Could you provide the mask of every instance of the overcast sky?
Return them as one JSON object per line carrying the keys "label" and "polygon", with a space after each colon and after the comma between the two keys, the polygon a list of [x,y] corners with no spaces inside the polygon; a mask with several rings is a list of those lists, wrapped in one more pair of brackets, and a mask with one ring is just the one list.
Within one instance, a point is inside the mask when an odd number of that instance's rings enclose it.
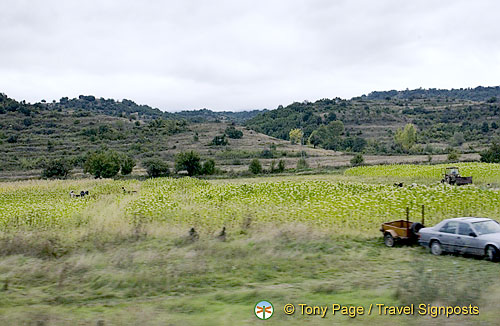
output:
{"label": "overcast sky", "polygon": [[193,1],[59,0],[0,0],[0,91],[18,100],[37,101],[58,99],[64,96],[75,97],[82,94],[119,99],[127,98],[168,111],[205,108],[216,110],[270,109],[296,101],[338,97],[348,98],[379,90],[423,88],[452,88],[500,85],[500,46],[499,1],[465,1],[307,0]]}

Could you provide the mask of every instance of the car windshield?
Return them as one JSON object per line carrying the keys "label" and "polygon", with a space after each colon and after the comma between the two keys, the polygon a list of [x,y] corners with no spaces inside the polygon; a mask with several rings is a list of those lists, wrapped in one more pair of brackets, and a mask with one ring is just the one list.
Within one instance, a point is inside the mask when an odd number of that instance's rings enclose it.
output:
{"label": "car windshield", "polygon": [[488,221],[474,222],[473,225],[474,227],[479,234],[481,234],[500,233],[500,226],[496,221],[490,220],[486,220]]}

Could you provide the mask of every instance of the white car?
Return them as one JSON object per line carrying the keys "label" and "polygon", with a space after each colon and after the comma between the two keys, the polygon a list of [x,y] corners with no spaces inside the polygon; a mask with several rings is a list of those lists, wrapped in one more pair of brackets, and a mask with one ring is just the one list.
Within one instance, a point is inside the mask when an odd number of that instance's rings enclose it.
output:
{"label": "white car", "polygon": [[422,246],[429,247],[432,254],[439,255],[445,252],[486,256],[489,260],[494,261],[498,260],[500,252],[500,224],[496,221],[488,218],[468,217],[460,217],[445,220],[432,227],[422,228],[419,232],[419,242]]}

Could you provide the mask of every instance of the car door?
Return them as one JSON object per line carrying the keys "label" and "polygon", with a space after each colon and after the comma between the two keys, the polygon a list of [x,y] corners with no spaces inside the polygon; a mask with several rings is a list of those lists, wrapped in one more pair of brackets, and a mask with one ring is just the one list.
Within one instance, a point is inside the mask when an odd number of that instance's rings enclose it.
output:
{"label": "car door", "polygon": [[451,252],[455,252],[456,244],[457,238],[456,240],[458,225],[458,221],[449,221],[439,229],[438,238],[441,244],[444,251]]}
{"label": "car door", "polygon": [[475,233],[469,223],[463,222],[459,222],[458,229],[458,233],[456,237],[456,249],[459,253],[464,254],[478,254],[478,248],[479,250],[478,242],[477,238],[470,235]]}

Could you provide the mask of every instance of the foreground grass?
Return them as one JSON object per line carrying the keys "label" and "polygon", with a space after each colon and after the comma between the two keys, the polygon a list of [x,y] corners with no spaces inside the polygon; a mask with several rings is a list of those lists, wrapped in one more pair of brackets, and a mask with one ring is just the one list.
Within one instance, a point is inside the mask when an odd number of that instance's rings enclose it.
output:
{"label": "foreground grass", "polygon": [[[33,251],[33,247],[26,247],[24,254],[4,254],[0,259],[0,325],[15,325],[44,320],[49,325],[92,325],[103,319],[107,325],[161,325],[181,323],[185,325],[253,325],[257,321],[252,312],[255,303],[263,298],[275,304],[276,314],[269,323],[277,325],[301,324],[305,321],[315,324],[330,324],[333,318],[287,316],[281,311],[285,303],[320,305],[335,303],[365,305],[372,303],[400,304],[404,303],[487,304],[490,287],[498,278],[498,265],[479,259],[450,256],[434,257],[421,247],[385,248],[380,238],[334,235],[299,225],[294,225],[271,230],[267,228],[252,228],[230,231],[225,241],[218,240],[214,234],[201,233],[199,240],[192,241],[183,230],[162,229],[158,225],[144,228],[140,233],[106,235],[88,234],[70,240],[48,233],[35,234],[40,242],[52,239],[51,245],[61,253],[57,258],[45,251]],[[335,318],[337,322],[353,323],[367,321],[378,323],[421,322],[420,317],[389,318],[377,316],[363,316],[351,321],[347,318]],[[30,235],[19,233],[15,237],[29,237]],[[424,285],[432,284],[432,291]]]}

